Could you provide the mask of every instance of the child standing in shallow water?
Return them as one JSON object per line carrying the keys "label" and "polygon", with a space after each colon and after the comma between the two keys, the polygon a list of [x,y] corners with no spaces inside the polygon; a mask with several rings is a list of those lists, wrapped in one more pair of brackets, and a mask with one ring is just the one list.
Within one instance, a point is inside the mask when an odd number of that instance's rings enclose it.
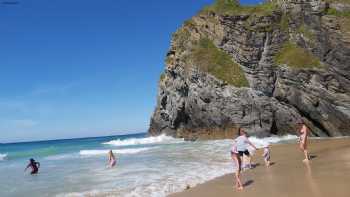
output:
{"label": "child standing in shallow water", "polygon": [[115,166],[116,164],[116,158],[112,150],[110,150],[108,154],[108,161],[109,165],[111,168]]}
{"label": "child standing in shallow water", "polygon": [[265,164],[268,168],[270,165],[270,150],[269,145],[266,145],[263,150],[263,155],[262,155],[264,158]]}

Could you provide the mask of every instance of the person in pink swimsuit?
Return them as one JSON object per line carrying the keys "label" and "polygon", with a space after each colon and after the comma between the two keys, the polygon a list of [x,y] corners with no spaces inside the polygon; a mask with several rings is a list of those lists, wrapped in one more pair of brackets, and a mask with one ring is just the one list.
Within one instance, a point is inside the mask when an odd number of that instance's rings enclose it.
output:
{"label": "person in pink swimsuit", "polygon": [[308,142],[308,136],[309,130],[307,126],[305,125],[303,121],[301,121],[298,123],[300,127],[299,133],[300,131],[299,142],[299,146],[300,150],[304,153],[305,159],[304,158],[303,162],[308,162],[310,160],[307,148]]}
{"label": "person in pink swimsuit", "polygon": [[115,166],[116,164],[116,160],[115,155],[114,155],[112,150],[110,150],[108,154],[108,161],[109,165],[111,168]]}

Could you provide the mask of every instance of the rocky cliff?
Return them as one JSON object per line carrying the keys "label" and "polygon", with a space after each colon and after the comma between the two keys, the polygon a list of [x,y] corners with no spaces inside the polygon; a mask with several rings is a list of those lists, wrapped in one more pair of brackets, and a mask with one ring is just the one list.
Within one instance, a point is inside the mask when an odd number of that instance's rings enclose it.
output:
{"label": "rocky cliff", "polygon": [[301,119],[310,127],[313,136],[341,136],[350,134],[350,0],[276,0],[253,6],[242,6],[234,0],[217,0],[211,5],[206,7],[174,33],[170,48],[166,58],[166,68],[159,81],[159,90],[156,109],[151,119],[149,134],[156,135],[163,133],[192,140],[200,139],[230,138],[239,126],[245,128],[251,135],[265,136],[276,134],[296,133],[297,121]]}

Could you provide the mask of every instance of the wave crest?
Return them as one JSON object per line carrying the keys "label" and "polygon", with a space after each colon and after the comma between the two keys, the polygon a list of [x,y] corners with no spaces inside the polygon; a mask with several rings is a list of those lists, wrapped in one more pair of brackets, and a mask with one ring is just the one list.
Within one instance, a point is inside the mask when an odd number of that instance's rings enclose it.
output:
{"label": "wave crest", "polygon": [[7,154],[1,154],[0,152],[0,161],[2,161],[6,159],[7,158]]}
{"label": "wave crest", "polygon": [[296,140],[298,137],[296,135],[292,135],[288,134],[289,135],[279,136],[274,136],[262,138],[253,137],[249,137],[249,140],[258,148],[262,148],[267,145],[271,144],[275,144],[277,143],[289,141]]}
{"label": "wave crest", "polygon": [[176,139],[172,137],[168,136],[167,137],[164,133],[163,135],[149,137],[143,138],[133,138],[122,140],[118,139],[103,143],[101,144],[116,146],[123,146],[142,145],[152,144],[169,143],[179,143],[183,142],[183,139]]}
{"label": "wave crest", "polygon": [[[150,150],[150,149],[154,149],[152,148],[136,148],[132,149],[123,149],[111,150],[115,153],[122,154],[134,154]],[[87,156],[106,155],[107,155],[110,150],[108,149],[104,150],[82,150],[80,151],[80,155]]]}

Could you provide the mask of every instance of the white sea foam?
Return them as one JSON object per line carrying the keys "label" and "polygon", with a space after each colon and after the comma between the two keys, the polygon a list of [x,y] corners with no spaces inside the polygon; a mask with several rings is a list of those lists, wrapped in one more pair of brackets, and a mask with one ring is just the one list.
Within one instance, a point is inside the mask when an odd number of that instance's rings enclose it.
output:
{"label": "white sea foam", "polygon": [[76,154],[72,153],[74,154],[63,154],[48,156],[44,159],[49,160],[54,160],[52,161],[56,160],[71,159],[78,158],[79,156],[79,154],[75,153]]}
{"label": "white sea foam", "polygon": [[7,154],[1,154],[0,152],[0,161],[2,161],[6,159],[7,158]]}
{"label": "white sea foam", "polygon": [[267,145],[272,144],[276,144],[281,142],[292,141],[297,139],[298,137],[294,135],[288,135],[290,134],[283,136],[273,136],[264,138],[250,137],[249,138],[250,141],[258,148],[262,148]]}
{"label": "white sea foam", "polygon": [[[132,149],[121,149],[111,150],[115,153],[122,154],[134,154],[147,151],[155,148],[134,148]],[[80,151],[80,155],[88,156],[99,155],[107,155],[110,150],[106,149],[108,150],[82,150]]]}
{"label": "white sea foam", "polygon": [[172,137],[168,136],[167,136],[163,134],[163,135],[149,137],[143,138],[133,138],[122,140],[118,139],[103,143],[103,144],[117,146],[122,146],[141,145],[154,144],[158,144],[163,143],[161,144],[179,143],[183,142],[183,139],[176,139]]}
{"label": "white sea foam", "polygon": [[[99,190],[99,193],[95,190],[66,195],[64,196],[83,196],[93,194],[97,196],[113,196],[113,194],[118,194],[118,196],[129,197],[141,197],[145,196],[156,197],[164,197],[172,193],[183,191],[188,186],[192,187],[210,180],[233,172],[234,166],[229,155],[230,148],[232,144],[232,140],[216,140],[214,141],[208,141],[190,142],[171,148],[159,149],[157,153],[166,155],[164,159],[152,161],[154,165],[146,167],[133,167],[140,170],[138,172],[131,171],[128,173],[122,174],[119,176],[128,176],[124,178],[131,178],[133,172],[135,173],[135,185],[130,185],[130,187],[120,190]],[[267,144],[274,144],[291,140],[295,140],[298,136],[289,135],[284,136],[275,136],[264,138],[249,137],[250,141],[259,148],[264,146]],[[167,160],[166,158],[170,157],[173,159]]]}
{"label": "white sea foam", "polygon": [[[71,193],[63,190],[57,196],[64,197],[97,196],[144,197],[164,197],[172,193],[183,191],[188,186],[193,187],[197,185],[226,174],[232,173],[235,167],[231,159],[229,151],[234,140],[230,140],[201,141],[193,142],[185,142],[168,146],[164,141],[155,143],[160,143],[155,147],[142,147],[128,148],[113,150],[115,153],[126,154],[116,168],[107,170],[99,166],[100,164],[97,159],[96,163],[89,161],[89,173],[71,175],[69,184],[75,183]],[[276,136],[261,139],[253,137],[249,138],[257,147],[261,147],[267,143],[277,143],[295,139],[298,137],[289,135],[280,137]],[[86,156],[105,156],[109,150],[100,150],[81,150],[79,155]],[[144,152],[143,151],[150,151],[146,154],[142,154],[142,159],[135,157],[134,153]],[[92,183],[86,187],[84,180],[88,178]],[[169,143],[176,143],[176,140],[171,139]],[[83,164],[85,160],[82,160]],[[90,166],[97,165],[94,167]]]}

